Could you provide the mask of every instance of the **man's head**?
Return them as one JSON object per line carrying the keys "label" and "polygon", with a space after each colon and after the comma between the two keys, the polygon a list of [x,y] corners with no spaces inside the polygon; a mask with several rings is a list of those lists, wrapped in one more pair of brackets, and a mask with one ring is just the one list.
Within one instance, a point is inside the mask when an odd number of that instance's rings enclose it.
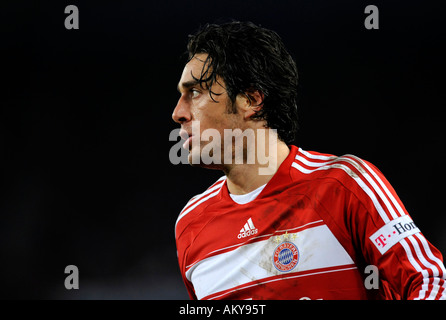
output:
{"label": "man's head", "polygon": [[190,36],[187,48],[189,57],[178,86],[181,96],[172,118],[181,125],[184,130],[191,136],[191,121],[196,120],[200,121],[201,129],[214,128],[218,130],[239,128],[243,130],[247,128],[265,127],[277,130],[278,138],[287,144],[292,143],[297,127],[297,68],[292,58],[286,50],[280,38],[275,32],[255,25],[249,22],[233,22],[220,25],[211,24],[207,25],[195,34]]}

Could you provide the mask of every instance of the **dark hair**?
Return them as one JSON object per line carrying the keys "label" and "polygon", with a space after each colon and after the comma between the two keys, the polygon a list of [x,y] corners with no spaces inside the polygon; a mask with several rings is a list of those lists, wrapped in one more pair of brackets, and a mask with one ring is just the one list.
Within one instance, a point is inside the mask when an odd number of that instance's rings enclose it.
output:
{"label": "dark hair", "polygon": [[[257,90],[264,95],[263,105],[253,118],[266,120],[268,127],[276,129],[280,139],[289,144],[294,140],[297,127],[297,100],[298,75],[295,62],[287,51],[279,35],[275,32],[249,22],[235,21],[223,24],[207,24],[194,35],[190,35],[187,47],[189,60],[193,58],[195,54],[208,53],[200,78],[195,79],[208,88],[211,98],[216,95],[212,90],[212,86],[217,80],[217,75],[223,79],[226,85],[226,91],[233,105],[238,94]],[[233,108],[232,112],[236,112]]]}

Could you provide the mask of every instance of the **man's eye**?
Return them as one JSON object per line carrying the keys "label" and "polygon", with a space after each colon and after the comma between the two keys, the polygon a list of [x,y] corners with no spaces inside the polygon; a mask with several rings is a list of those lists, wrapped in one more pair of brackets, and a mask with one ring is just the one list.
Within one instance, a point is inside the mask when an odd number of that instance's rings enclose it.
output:
{"label": "man's eye", "polygon": [[201,93],[197,90],[193,89],[192,88],[191,93],[192,98],[194,98],[199,97],[197,96]]}

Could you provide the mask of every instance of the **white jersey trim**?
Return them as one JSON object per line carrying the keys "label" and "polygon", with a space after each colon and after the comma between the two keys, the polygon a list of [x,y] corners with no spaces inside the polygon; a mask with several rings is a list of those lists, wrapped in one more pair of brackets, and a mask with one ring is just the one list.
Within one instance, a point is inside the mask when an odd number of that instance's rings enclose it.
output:
{"label": "white jersey trim", "polygon": [[262,191],[265,188],[266,184],[264,184],[258,188],[246,194],[238,195],[229,193],[229,194],[233,201],[237,203],[238,204],[246,204],[256,199],[257,197]]}

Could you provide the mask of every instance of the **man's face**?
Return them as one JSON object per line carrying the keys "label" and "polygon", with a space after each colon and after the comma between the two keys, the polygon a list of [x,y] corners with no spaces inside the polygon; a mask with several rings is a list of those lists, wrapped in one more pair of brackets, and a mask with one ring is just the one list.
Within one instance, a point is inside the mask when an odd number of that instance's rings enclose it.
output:
{"label": "man's face", "polygon": [[[213,84],[211,89],[213,93],[213,101],[209,94],[209,89],[204,84],[200,85],[195,79],[199,79],[208,54],[196,54],[185,66],[178,85],[178,89],[181,95],[172,115],[173,120],[181,125],[180,135],[185,141],[183,147],[189,151],[189,163],[193,164],[191,160],[193,155],[201,154],[202,150],[212,141],[203,141],[201,137],[204,130],[211,129],[217,130],[223,139],[225,129],[243,128],[244,124],[243,117],[240,113],[229,113],[232,103],[227,94],[224,81],[220,78]],[[199,130],[200,134],[197,137],[196,130],[192,133],[192,120],[196,126],[199,122]]]}

